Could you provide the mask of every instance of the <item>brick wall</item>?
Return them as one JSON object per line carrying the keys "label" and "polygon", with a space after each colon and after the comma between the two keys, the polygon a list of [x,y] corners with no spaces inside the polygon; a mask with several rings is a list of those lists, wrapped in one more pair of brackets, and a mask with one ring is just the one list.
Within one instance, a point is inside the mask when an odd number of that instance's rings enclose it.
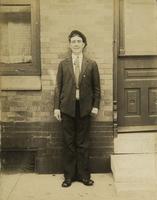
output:
{"label": "brick wall", "polygon": [[[106,0],[92,0],[88,1],[80,0],[63,0],[65,1],[57,0],[50,1],[48,0],[40,0],[40,8],[41,54],[41,71],[42,91],[2,91],[1,96],[2,108],[1,119],[7,127],[6,122],[11,122],[16,123],[23,122],[27,123],[42,122],[52,122],[57,123],[53,116],[53,99],[56,75],[58,63],[69,54],[67,35],[74,29],[77,29],[83,32],[87,37],[88,46],[85,51],[85,54],[93,59],[98,63],[101,81],[101,91],[102,95],[99,115],[94,121],[107,123],[112,121],[112,98],[113,94],[112,87],[113,77],[112,79],[113,54],[112,50],[113,34],[113,2]],[[112,142],[108,145],[112,148]],[[110,136],[112,139],[112,132]]]}
{"label": "brick wall", "polygon": [[113,60],[112,53],[113,29],[113,6],[112,1],[104,0],[92,0],[87,2],[83,0],[77,1],[62,1],[58,0],[54,1],[41,1],[41,42],[42,64],[42,74],[43,90],[52,90],[53,92],[54,87],[55,77],[58,63],[62,59],[68,54],[68,42],[67,38],[69,33],[74,29],[81,30],[87,37],[88,47],[87,45],[86,54],[97,61],[99,67],[101,79],[102,100],[101,101],[101,110],[97,119],[101,121],[112,121],[112,64]]}
{"label": "brick wall", "polygon": [[41,34],[41,56],[42,78],[41,76],[42,84],[42,91],[27,91],[23,92],[19,91],[7,92],[2,92],[2,121],[42,121],[53,120],[53,96],[57,67],[60,60],[67,56],[68,52],[68,43],[67,38],[69,33],[74,29],[78,29],[85,33],[87,37],[88,43],[86,54],[97,61],[100,72],[102,96],[100,111],[97,121],[112,121],[112,64],[113,60],[112,55],[113,25],[113,6],[112,1],[104,0],[91,0],[90,3],[83,0],[77,1],[68,1],[66,0],[62,1],[58,0],[52,1],[46,0],[44,1],[40,1]]}

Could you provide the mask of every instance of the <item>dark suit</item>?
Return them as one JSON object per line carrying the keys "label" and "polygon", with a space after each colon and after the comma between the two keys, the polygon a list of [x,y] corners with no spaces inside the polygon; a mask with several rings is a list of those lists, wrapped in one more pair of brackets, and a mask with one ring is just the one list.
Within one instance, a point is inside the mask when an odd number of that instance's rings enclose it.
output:
{"label": "dark suit", "polygon": [[57,80],[55,92],[55,109],[60,109],[62,114],[63,140],[64,138],[64,173],[65,177],[73,178],[76,176],[80,178],[84,177],[89,178],[90,176],[88,165],[88,157],[89,159],[88,150],[88,135],[90,123],[90,114],[93,107],[99,108],[100,98],[100,81],[98,69],[96,62],[91,60],[84,57],[83,58],[80,76],[79,77],[79,90],[80,96],[79,101],[76,101],[76,85],[75,78],[72,61],[71,57],[60,62],[58,69],[57,76]]}

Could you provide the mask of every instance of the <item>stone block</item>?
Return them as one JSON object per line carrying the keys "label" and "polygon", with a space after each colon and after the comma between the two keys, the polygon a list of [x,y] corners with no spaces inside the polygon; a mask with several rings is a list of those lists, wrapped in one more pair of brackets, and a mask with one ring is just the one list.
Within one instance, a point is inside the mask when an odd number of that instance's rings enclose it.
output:
{"label": "stone block", "polygon": [[118,137],[114,139],[114,152],[117,153],[154,153],[155,151],[155,133],[128,133],[126,134],[118,134]]}
{"label": "stone block", "polygon": [[154,181],[156,178],[156,158],[155,154],[124,154],[120,155],[112,155],[111,158],[111,168],[113,173],[114,179],[117,182],[126,182],[126,183],[142,181]]}

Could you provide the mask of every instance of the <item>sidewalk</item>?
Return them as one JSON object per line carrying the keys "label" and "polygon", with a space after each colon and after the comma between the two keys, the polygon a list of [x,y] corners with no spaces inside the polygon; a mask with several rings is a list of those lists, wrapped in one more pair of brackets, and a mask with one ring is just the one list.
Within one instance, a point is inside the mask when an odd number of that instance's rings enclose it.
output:
{"label": "sidewalk", "polygon": [[112,174],[92,174],[92,178],[95,182],[94,186],[91,187],[85,186],[81,183],[77,182],[74,182],[71,187],[67,188],[61,188],[61,184],[63,180],[63,175],[41,175],[32,173],[28,174],[19,173],[17,174],[2,174],[0,181],[0,200],[81,200],[138,200],[157,200],[157,192],[135,191],[137,192],[125,192],[117,193],[115,188],[113,179]]}

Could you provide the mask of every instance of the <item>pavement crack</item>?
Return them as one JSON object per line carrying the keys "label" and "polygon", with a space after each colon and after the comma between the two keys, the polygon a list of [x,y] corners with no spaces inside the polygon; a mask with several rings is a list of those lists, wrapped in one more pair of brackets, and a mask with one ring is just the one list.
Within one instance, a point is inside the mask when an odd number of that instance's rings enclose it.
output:
{"label": "pavement crack", "polygon": [[22,175],[23,174],[20,174],[15,183],[8,195],[6,199],[7,200],[9,200],[12,193],[16,187]]}

